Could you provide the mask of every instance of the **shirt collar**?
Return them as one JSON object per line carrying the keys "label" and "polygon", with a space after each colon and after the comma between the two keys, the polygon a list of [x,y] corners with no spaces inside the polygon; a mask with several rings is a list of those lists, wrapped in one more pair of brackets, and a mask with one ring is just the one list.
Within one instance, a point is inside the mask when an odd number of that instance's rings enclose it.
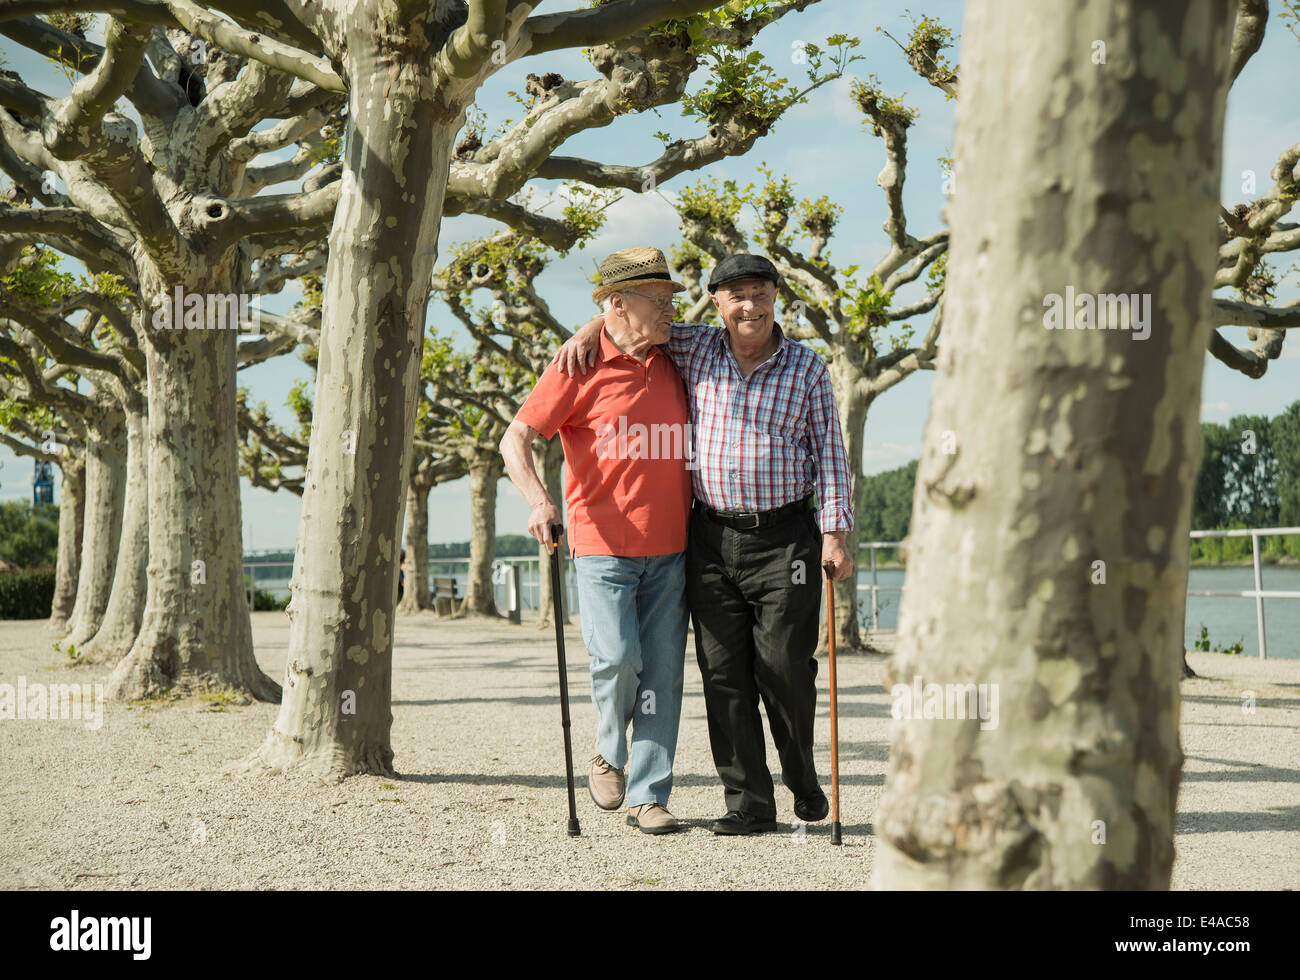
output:
{"label": "shirt collar", "polygon": [[[600,336],[600,361],[605,362],[621,357],[627,357],[631,360],[636,360],[620,350],[609,337],[606,329],[602,326]],[[652,345],[647,353],[646,359],[643,363],[648,366],[651,360],[662,352],[659,345]]]}

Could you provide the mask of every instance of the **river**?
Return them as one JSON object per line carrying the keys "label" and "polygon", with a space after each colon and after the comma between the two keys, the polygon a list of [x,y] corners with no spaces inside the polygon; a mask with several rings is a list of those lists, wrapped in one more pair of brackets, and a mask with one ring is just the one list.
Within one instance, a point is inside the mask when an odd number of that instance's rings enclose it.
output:
{"label": "river", "polygon": [[[1204,624],[1211,644],[1226,647],[1241,641],[1244,655],[1259,656],[1254,600],[1250,598],[1189,596],[1185,643],[1190,650]],[[1267,650],[1269,658],[1300,659],[1300,599],[1264,599]],[[1193,591],[1252,590],[1253,570],[1247,567],[1192,568],[1189,589]],[[877,572],[878,596],[878,624],[881,629],[896,629],[899,598],[905,572],[900,569],[882,569]],[[1262,573],[1264,590],[1300,591],[1300,566],[1264,566]],[[257,585],[281,598],[287,596],[289,565],[258,568]],[[535,609],[537,588],[535,565],[523,565],[520,576],[524,610]],[[868,627],[871,617],[870,592],[862,588],[870,585],[870,570],[858,573],[860,622]],[[464,563],[457,566],[433,565],[432,574],[445,575],[454,568],[460,593],[465,593]],[[504,608],[508,593],[505,584],[496,586],[498,603]]]}

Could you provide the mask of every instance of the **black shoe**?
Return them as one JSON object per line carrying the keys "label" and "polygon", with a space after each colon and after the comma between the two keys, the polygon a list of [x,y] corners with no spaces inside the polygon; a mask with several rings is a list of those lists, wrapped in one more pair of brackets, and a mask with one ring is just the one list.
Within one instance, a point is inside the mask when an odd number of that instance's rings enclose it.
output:
{"label": "black shoe", "polygon": [[829,812],[829,805],[826,795],[818,788],[814,792],[804,795],[795,797],[794,806],[794,812],[799,819],[806,822],[814,822],[824,820]]}
{"label": "black shoe", "polygon": [[709,829],[716,835],[722,835],[743,836],[775,831],[777,827],[775,820],[747,814],[741,811],[732,810],[711,824]]}

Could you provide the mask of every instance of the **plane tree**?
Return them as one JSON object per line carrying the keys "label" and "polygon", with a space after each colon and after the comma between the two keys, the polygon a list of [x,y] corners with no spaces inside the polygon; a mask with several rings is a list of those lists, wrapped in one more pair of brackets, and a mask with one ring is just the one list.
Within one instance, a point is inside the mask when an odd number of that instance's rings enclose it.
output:
{"label": "plane tree", "polygon": [[[944,302],[947,320],[917,477],[896,651],[887,675],[896,703],[889,769],[875,825],[881,841],[874,881],[883,888],[1160,889],[1169,887],[1180,771],[1179,697],[1192,495],[1200,454],[1199,410],[1206,352],[1213,333],[1223,127],[1232,68],[1251,19],[1214,0],[1194,0],[1177,8],[1152,0],[1105,0],[1083,6],[1063,0],[971,0],[966,9],[954,150],[956,189],[948,210],[952,230]],[[1105,314],[1100,329],[1045,329],[1045,300],[1072,286],[1081,293],[1147,296],[1152,328],[1141,340],[1130,316]],[[1100,39],[1106,48],[1103,71],[1080,39]],[[1288,197],[1298,185],[1293,171],[1283,175]]]}
{"label": "plane tree", "polygon": [[[309,448],[298,561],[304,603],[292,604],[288,696],[258,759],[275,768],[300,765],[329,772],[390,771],[387,736],[395,550],[405,483],[428,287],[442,215],[458,205],[525,227],[552,227],[510,204],[510,196],[533,175],[641,188],[750,146],[801,93],[757,72],[744,49],[759,31],[813,1],[619,0],[586,9],[534,14],[537,4],[510,0],[372,0],[346,5],[289,0],[184,2],[18,0],[0,9],[5,34],[31,47],[59,48],[35,13],[108,10],[105,45],[68,97],[51,97],[11,77],[0,80],[5,140],[25,163],[56,176],[76,206],[103,227],[118,229],[136,255],[145,306],[179,288],[210,296],[241,292],[239,252],[331,231],[313,440]],[[226,679],[260,697],[276,696],[252,660],[239,549],[234,364],[231,338],[155,330],[147,338],[152,466],[179,475],[178,484],[151,491],[150,600],[131,673],[137,689],[175,685],[175,671],[207,681],[216,649],[235,650]],[[341,93],[345,101],[342,159],[284,194],[247,194],[232,142],[257,137],[262,119],[281,118],[286,146],[307,112],[327,112]],[[702,136],[674,141],[645,166],[619,166],[555,153],[572,135],[682,98],[695,70],[708,62]],[[520,58],[584,45],[598,77],[577,82],[542,74],[537,104],[498,139],[454,153],[466,112],[484,80]],[[341,720],[344,690],[358,694],[357,719]],[[191,590],[194,561],[206,561],[206,590]],[[187,486],[207,487],[207,502],[196,506],[182,490]],[[128,98],[140,121],[111,109],[120,96]],[[363,691],[348,663],[370,676]]]}

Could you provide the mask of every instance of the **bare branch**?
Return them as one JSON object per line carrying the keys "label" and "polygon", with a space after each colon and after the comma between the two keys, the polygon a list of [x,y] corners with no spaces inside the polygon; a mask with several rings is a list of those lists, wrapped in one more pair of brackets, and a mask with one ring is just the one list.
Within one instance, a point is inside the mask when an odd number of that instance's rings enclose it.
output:
{"label": "bare branch", "polygon": [[493,41],[503,40],[506,18],[506,0],[469,0],[467,23],[457,28],[448,39],[441,53],[444,71],[453,78],[471,78],[479,72],[491,53]]}
{"label": "bare branch", "polygon": [[1225,339],[1216,329],[1211,333],[1208,349],[1213,356],[1229,367],[1240,372],[1253,379],[1257,379],[1263,376],[1267,369],[1267,359],[1260,356],[1253,351],[1240,349]]}
{"label": "bare branch", "polygon": [[1212,321],[1215,327],[1230,325],[1237,325],[1276,330],[1283,330],[1300,326],[1300,301],[1284,307],[1275,307],[1215,298],[1212,307]]}
{"label": "bare branch", "polygon": [[85,155],[100,135],[102,118],[133,82],[142,67],[150,32],[149,28],[124,23],[114,18],[109,18],[105,34],[106,50],[91,72],[77,81],[69,95],[61,102],[58,113],[52,114],[52,125],[47,125],[46,142],[52,154],[63,159]]}
{"label": "bare branch", "polygon": [[310,226],[323,226],[332,221],[342,182],[334,181],[316,190],[299,194],[267,195],[249,199],[229,201],[230,215],[221,232],[229,242],[255,235],[288,231]]}
{"label": "bare branch", "polygon": [[1247,62],[1259,49],[1263,42],[1268,16],[1268,0],[1238,0],[1238,7],[1231,48],[1229,74],[1230,82],[1234,82]]}
{"label": "bare branch", "polygon": [[176,21],[186,30],[195,36],[217,45],[225,50],[259,62],[309,82],[327,91],[342,93],[346,88],[326,59],[280,41],[266,34],[240,28],[213,14],[189,0],[166,0],[165,6]]}
{"label": "bare branch", "polygon": [[[62,30],[36,16],[0,21],[0,33],[32,50],[82,71],[90,71],[97,67],[104,50],[101,45]],[[158,78],[146,64],[142,64],[125,92],[126,96],[142,113],[169,120],[183,103],[182,93],[174,86],[169,85]]]}
{"label": "bare branch", "polygon": [[669,18],[682,19],[723,5],[724,0],[613,0],[595,8],[529,17],[520,32],[526,47],[522,54],[534,55],[562,48],[589,47],[615,40]]}

